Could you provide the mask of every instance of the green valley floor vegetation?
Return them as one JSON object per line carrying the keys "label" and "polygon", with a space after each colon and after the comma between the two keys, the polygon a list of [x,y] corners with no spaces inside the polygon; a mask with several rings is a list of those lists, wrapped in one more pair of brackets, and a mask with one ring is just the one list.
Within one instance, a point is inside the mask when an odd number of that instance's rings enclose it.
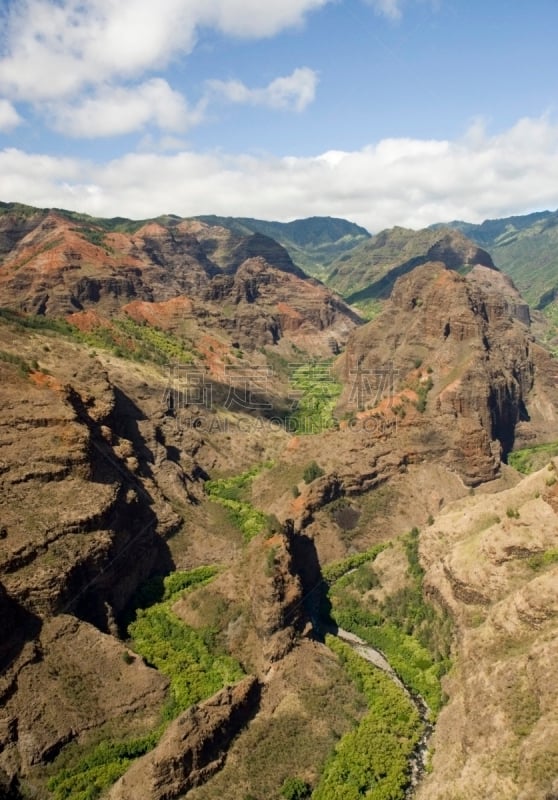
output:
{"label": "green valley floor vegetation", "polygon": [[[435,718],[443,704],[441,678],[451,666],[450,653],[452,630],[452,621],[446,613],[426,602],[423,595],[423,571],[418,560],[418,545],[419,531],[415,528],[398,544],[404,548],[408,564],[405,585],[393,594],[377,600],[374,592],[380,582],[369,557],[360,563],[358,555],[349,570],[343,568],[343,563],[326,568],[324,577],[330,582],[328,596],[331,607],[331,617],[338,626],[357,635],[373,647],[382,651],[405,685],[414,693],[423,697]],[[370,552],[375,557],[375,547]],[[341,576],[332,581],[340,572]]]}
{"label": "green valley floor vegetation", "polygon": [[195,629],[182,622],[173,612],[171,607],[184,593],[206,585],[219,572],[217,567],[202,567],[185,572],[176,572],[164,577],[155,577],[142,586],[136,596],[135,620],[128,625],[131,649],[143,657],[147,663],[159,670],[170,679],[169,698],[162,712],[160,723],[156,729],[142,736],[119,741],[112,739],[101,742],[58,770],[48,781],[48,788],[54,800],[95,800],[124,773],[133,761],[156,746],[168,722],[190,706],[211,696],[225,686],[241,679],[244,674],[239,664],[222,650],[218,644],[217,631],[211,628]]}
{"label": "green valley floor vegetation", "polygon": [[508,463],[518,471],[523,474],[530,474],[544,467],[550,459],[558,456],[558,442],[552,442],[522,449],[511,452],[508,456]]}
{"label": "green valley floor vegetation", "polygon": [[343,387],[336,379],[331,370],[333,360],[311,362],[298,366],[290,373],[291,391],[294,407],[288,418],[289,429],[301,435],[320,433],[335,427],[337,421],[334,416],[334,409]]}
{"label": "green valley floor vegetation", "polygon": [[356,728],[341,738],[334,752],[328,761],[320,781],[312,796],[312,800],[357,800],[365,797],[369,800],[403,800],[409,780],[409,759],[422,734],[422,725],[418,712],[413,703],[406,695],[388,676],[353,652],[349,646],[328,635],[325,642],[339,657],[346,671],[363,692],[367,700],[368,711]]}

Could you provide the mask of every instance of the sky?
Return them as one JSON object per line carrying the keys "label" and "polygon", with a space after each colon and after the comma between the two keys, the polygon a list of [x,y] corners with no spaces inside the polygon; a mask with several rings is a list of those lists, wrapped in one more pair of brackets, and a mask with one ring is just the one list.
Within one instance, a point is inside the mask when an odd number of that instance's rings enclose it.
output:
{"label": "sky", "polygon": [[459,219],[471,222],[558,207],[558,68],[555,54],[558,25],[558,0],[0,0],[0,200],[44,207],[60,207],[106,217],[151,218],[162,214],[247,216],[284,221],[318,215],[347,218],[374,233],[397,224],[412,228]]}

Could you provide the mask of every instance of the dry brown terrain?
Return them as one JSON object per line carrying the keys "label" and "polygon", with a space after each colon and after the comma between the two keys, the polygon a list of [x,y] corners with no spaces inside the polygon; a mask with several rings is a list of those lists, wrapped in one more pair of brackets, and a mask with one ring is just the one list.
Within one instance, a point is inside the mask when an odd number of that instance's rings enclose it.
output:
{"label": "dry brown terrain", "polygon": [[[297,774],[314,786],[335,743],[364,715],[365,699],[316,632],[323,566],[418,527],[427,598],[450,611],[455,623],[454,666],[443,685],[448,697],[434,733],[432,767],[416,794],[422,800],[474,798],[545,800],[558,796],[556,635],[558,524],[556,462],[525,479],[504,462],[515,447],[558,440],[556,364],[532,335],[521,299],[508,279],[488,265],[475,267],[464,277],[438,260],[420,265],[398,280],[381,316],[366,325],[325,286],[305,278],[283,249],[264,236],[240,237],[197,221],[151,222],[127,231],[92,230],[56,212],[1,218],[0,307],[12,310],[0,318],[0,626],[0,796],[48,798],[46,779],[103,740],[138,737],[158,726],[170,681],[132,652],[123,623],[136,590],[151,577],[205,565],[221,567],[214,581],[174,601],[172,612],[194,630],[212,625],[221,647],[241,665],[246,678],[176,716],[154,749],[137,760],[106,795],[116,800],[277,798],[284,779]],[[294,400],[288,365],[311,363],[343,350],[330,369],[342,386],[331,428],[309,436],[281,424]],[[207,493],[207,479],[258,469],[242,498],[269,517],[249,543],[232,514]],[[396,545],[378,556],[378,602],[406,586],[404,550]],[[211,391],[211,403],[185,401],[168,368],[178,354]],[[65,318],[73,327],[31,326],[14,312]],[[246,402],[246,374],[265,376],[250,402]],[[306,482],[305,471],[315,462],[320,474]]]}

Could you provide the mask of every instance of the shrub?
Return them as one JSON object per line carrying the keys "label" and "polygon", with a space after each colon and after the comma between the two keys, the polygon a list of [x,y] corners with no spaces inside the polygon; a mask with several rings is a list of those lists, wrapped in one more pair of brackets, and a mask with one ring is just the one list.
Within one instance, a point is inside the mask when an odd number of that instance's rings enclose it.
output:
{"label": "shrub", "polygon": [[304,800],[310,797],[311,787],[306,782],[299,778],[295,777],[285,779],[281,789],[281,796],[289,800]]}
{"label": "shrub", "polygon": [[324,475],[323,469],[319,466],[315,460],[314,460],[308,464],[303,473],[303,479],[306,484],[309,484],[319,477]]}

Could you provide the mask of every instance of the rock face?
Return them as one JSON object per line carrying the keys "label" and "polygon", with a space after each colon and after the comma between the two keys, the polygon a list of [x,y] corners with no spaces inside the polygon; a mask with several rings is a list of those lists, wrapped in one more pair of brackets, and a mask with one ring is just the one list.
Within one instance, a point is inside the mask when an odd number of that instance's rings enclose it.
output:
{"label": "rock face", "polygon": [[258,233],[243,237],[226,229],[196,221],[174,219],[170,222],[129,223],[127,232],[115,231],[107,221],[78,221],[62,211],[14,210],[0,215],[2,269],[0,273],[0,305],[41,315],[62,316],[95,307],[107,315],[131,301],[164,302],[182,296],[191,301],[190,313],[203,319],[206,327],[217,326],[232,334],[247,349],[277,343],[286,330],[293,332],[292,315],[298,315],[298,327],[314,334],[327,330],[339,341],[344,341],[350,330],[361,321],[339,298],[317,281],[309,278],[294,264],[284,248],[271,239]]}
{"label": "rock face", "polygon": [[417,791],[417,800],[431,800],[496,797],[508,800],[550,799],[555,796],[558,759],[558,683],[556,679],[558,607],[557,592],[558,568],[551,558],[544,559],[544,553],[555,553],[558,542],[558,519],[553,505],[557,496],[555,479],[556,463],[528,477],[514,487],[499,494],[470,496],[450,505],[420,534],[420,560],[426,571],[425,588],[430,596],[450,610],[457,626],[455,665],[444,686],[450,700],[440,714],[433,741],[433,770]]}
{"label": "rock face", "polygon": [[222,766],[227,750],[236,734],[245,726],[257,709],[261,688],[255,677],[248,677],[234,687],[224,689],[205,702],[189,709],[178,717],[169,727],[157,747],[151,752],[134,763],[108,794],[109,800],[128,800],[133,797],[139,800],[172,800],[183,796],[192,788],[203,783]]}
{"label": "rock face", "polygon": [[[74,345],[53,338],[39,356],[48,362],[50,370],[25,372],[8,362],[0,361],[0,439],[2,443],[0,472],[0,623],[3,632],[0,647],[0,767],[8,777],[27,774],[34,765],[51,760],[66,743],[94,728],[126,715],[148,723],[164,699],[167,680],[133,656],[128,664],[124,645],[116,637],[116,621],[138,585],[154,572],[166,572],[174,566],[166,541],[182,522],[167,499],[177,492],[171,479],[182,476],[180,498],[187,502],[187,484],[195,485],[195,477],[186,478],[188,456],[185,451],[181,467],[156,440],[157,419],[142,420],[137,408],[121,389],[116,388],[99,362],[91,357],[82,365]],[[38,355],[36,341],[3,328],[0,334],[18,342],[20,357]],[[154,460],[160,468],[155,479],[152,470]]]}
{"label": "rock face", "polygon": [[535,342],[528,329],[528,310],[510,281],[493,269],[477,265],[464,278],[440,263],[431,263],[418,267],[396,282],[389,302],[381,316],[352,334],[345,353],[339,360],[338,371],[347,385],[341,406],[349,410],[354,399],[357,379],[366,389],[375,374],[389,376],[380,393],[363,394],[360,412],[380,413],[387,408],[400,414],[397,422],[398,440],[412,453],[419,443],[429,439],[432,454],[438,453],[441,460],[459,473],[467,484],[481,483],[497,476],[500,463],[517,443],[545,432],[549,439],[555,438],[558,422],[552,361],[548,353]]}

